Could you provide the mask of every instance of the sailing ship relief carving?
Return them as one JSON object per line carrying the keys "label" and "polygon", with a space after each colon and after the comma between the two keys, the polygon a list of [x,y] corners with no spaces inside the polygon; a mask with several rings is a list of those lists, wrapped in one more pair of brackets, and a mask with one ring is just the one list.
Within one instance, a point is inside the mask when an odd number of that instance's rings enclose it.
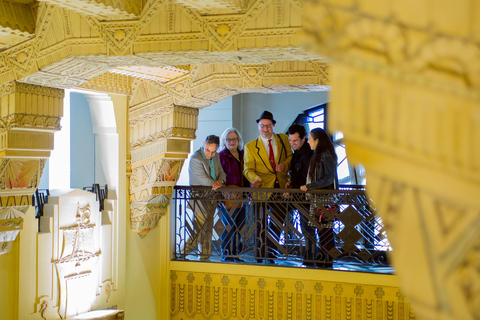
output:
{"label": "sailing ship relief carving", "polygon": [[95,253],[94,238],[94,224],[90,224],[90,216],[91,214],[90,203],[81,208],[78,203],[76,218],[76,225],[69,227],[63,228],[64,241],[62,257],[57,263],[75,262],[75,267],[80,267],[82,263],[87,261],[91,258],[93,258],[99,255],[99,253]]}
{"label": "sailing ship relief carving", "polygon": [[73,207],[71,202],[68,206],[68,212],[63,210],[60,206],[60,215],[64,215],[66,224],[59,225],[59,247],[61,254],[53,263],[57,272],[59,283],[59,306],[58,313],[63,318],[83,313],[92,310],[100,287],[101,277],[101,256],[100,241],[101,237],[100,214],[98,210],[98,203],[80,203],[88,199],[84,198],[77,202],[76,207],[76,211],[72,212]]}

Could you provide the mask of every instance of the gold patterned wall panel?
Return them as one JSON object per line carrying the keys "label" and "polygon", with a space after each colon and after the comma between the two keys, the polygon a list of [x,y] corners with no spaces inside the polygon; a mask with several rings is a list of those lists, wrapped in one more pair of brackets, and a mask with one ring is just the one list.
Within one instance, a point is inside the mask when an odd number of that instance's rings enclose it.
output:
{"label": "gold patterned wall panel", "polygon": [[392,259],[406,296],[420,319],[477,319],[479,312],[477,301],[480,294],[478,290],[476,264],[470,257],[478,255],[478,244],[480,176],[480,153],[475,146],[480,145],[480,109],[478,69],[480,61],[480,49],[474,39],[479,29],[472,16],[465,13],[479,5],[470,0],[455,4],[444,2],[436,6],[426,1],[400,3],[393,1],[374,7],[370,1],[351,1],[340,4],[332,1],[310,2],[306,9],[305,32],[319,52],[332,56],[331,73],[332,99],[330,116],[331,128],[344,132],[349,160],[364,165],[367,173],[368,189],[381,215],[393,247]]}
{"label": "gold patterned wall panel", "polygon": [[[351,283],[328,271],[313,270],[311,274],[305,271],[288,270],[290,275],[286,277],[287,270],[274,267],[273,270],[265,270],[271,268],[245,267],[243,275],[234,268],[227,273],[217,273],[212,265],[212,271],[193,271],[172,269],[170,273],[170,284],[171,298],[170,305],[171,319],[347,319],[414,320],[415,316],[410,309],[409,304],[397,287],[386,285],[380,280],[375,280],[375,275],[371,275],[372,280],[368,284],[362,283],[360,274],[356,276],[356,283]],[[291,275],[299,273],[297,278]],[[380,279],[386,276],[376,275]]]}

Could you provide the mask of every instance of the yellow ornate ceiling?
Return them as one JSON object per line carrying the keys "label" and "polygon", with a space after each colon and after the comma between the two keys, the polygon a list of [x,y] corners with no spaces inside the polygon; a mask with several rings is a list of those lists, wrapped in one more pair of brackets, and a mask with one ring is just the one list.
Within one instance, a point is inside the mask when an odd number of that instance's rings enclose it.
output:
{"label": "yellow ornate ceiling", "polygon": [[[53,0],[37,1],[0,0],[0,23],[0,82],[16,81],[59,88],[71,88],[80,86],[101,75],[110,72],[160,83],[182,76],[185,72],[175,69],[176,65],[235,64],[263,64],[275,61],[300,61],[319,60],[319,56],[299,48],[298,32],[301,26],[301,7],[297,1],[241,0],[167,1],[163,0],[139,1],[57,1]],[[258,85],[258,81],[249,82],[248,87]],[[263,74],[256,73],[257,81]]]}

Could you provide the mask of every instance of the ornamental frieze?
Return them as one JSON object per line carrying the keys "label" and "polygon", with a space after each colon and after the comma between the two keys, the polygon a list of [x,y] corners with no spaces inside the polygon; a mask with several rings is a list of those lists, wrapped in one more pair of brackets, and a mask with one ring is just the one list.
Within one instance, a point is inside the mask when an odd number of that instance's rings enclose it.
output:
{"label": "ornamental frieze", "polygon": [[222,318],[243,319],[247,318],[264,319],[290,319],[295,320],[314,319],[362,319],[366,314],[368,319],[417,319],[410,307],[410,304],[396,286],[351,283],[347,281],[340,282],[330,279],[319,270],[315,280],[309,279],[303,279],[304,273],[300,272],[294,275],[279,277],[258,275],[253,277],[245,272],[229,273],[216,273],[205,271],[185,271],[171,269],[170,276],[170,319],[186,319],[209,318],[217,315]]}
{"label": "ornamental frieze", "polygon": [[41,86],[13,81],[0,85],[0,97],[16,92],[28,94],[38,95],[62,99],[64,98],[64,91],[60,89],[49,87]]}
{"label": "ornamental frieze", "polygon": [[60,130],[60,122],[61,118],[59,117],[40,116],[38,115],[24,114],[14,113],[0,119],[0,130],[8,130],[13,128],[20,129],[33,129],[56,130],[56,131]]}
{"label": "ornamental frieze", "polygon": [[208,19],[206,22],[206,29],[209,35],[210,45],[210,51],[235,51],[238,49],[237,40],[239,35],[241,31],[242,23],[242,18],[237,18],[235,19]]}

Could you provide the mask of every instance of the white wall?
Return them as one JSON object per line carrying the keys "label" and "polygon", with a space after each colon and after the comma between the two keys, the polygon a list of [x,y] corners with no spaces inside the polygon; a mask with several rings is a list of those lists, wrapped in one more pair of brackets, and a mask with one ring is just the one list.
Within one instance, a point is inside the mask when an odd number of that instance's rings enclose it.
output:
{"label": "white wall", "polygon": [[70,154],[71,160],[70,171],[70,187],[81,189],[87,186],[91,186],[95,181],[95,138],[94,136],[89,103],[85,95],[73,91],[70,95],[71,129],[70,142]]}
{"label": "white wall", "polygon": [[258,127],[256,121],[264,110],[270,111],[277,122],[274,131],[276,133],[282,133],[286,132],[299,113],[314,106],[328,102],[328,92],[312,92],[310,93],[291,93],[269,94],[254,93],[237,95],[233,100],[233,106],[234,112],[240,120],[238,121],[234,120],[234,125],[241,133],[246,143],[247,142],[259,137]]}
{"label": "white wall", "polygon": [[220,137],[224,130],[232,126],[232,97],[229,97],[213,105],[199,111],[198,122],[198,127],[196,131],[196,139],[191,141],[190,153],[188,157],[185,161],[177,183],[177,185],[189,185],[188,170],[189,159],[192,153],[200,148],[208,135],[214,134]]}

